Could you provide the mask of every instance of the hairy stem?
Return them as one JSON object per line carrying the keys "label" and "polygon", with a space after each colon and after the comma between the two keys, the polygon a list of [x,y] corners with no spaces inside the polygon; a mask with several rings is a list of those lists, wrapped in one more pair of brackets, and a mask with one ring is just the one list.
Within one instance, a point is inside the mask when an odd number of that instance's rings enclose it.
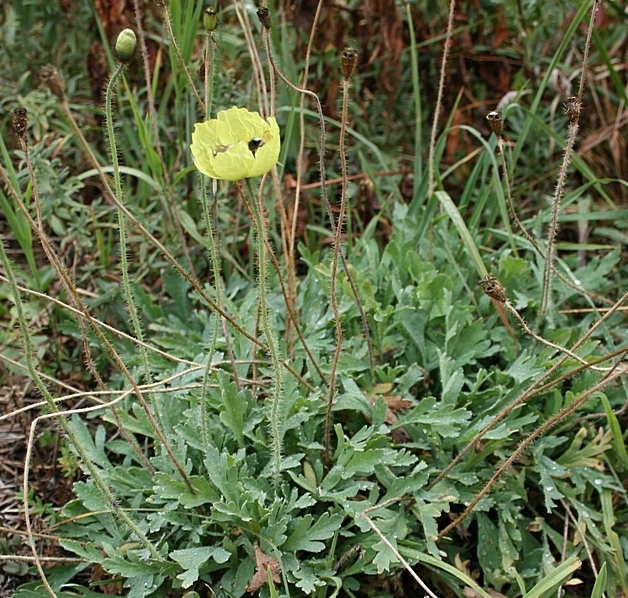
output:
{"label": "hairy stem", "polygon": [[519,459],[525,450],[538,438],[559,422],[578,409],[595,393],[601,390],[612,382],[628,372],[628,368],[617,369],[623,358],[622,357],[615,365],[599,382],[590,388],[557,413],[551,417],[526,438],[513,453],[499,468],[480,492],[473,499],[464,512],[439,533],[438,538],[441,539],[462,522],[473,510],[482,499],[486,496],[501,477],[515,461]]}
{"label": "hairy stem", "polygon": [[239,183],[235,184],[239,194],[248,207],[253,219],[257,244],[258,276],[259,302],[260,325],[268,347],[268,352],[272,362],[273,378],[273,388],[270,406],[270,413],[269,417],[271,437],[271,449],[273,457],[273,473],[276,484],[280,481],[284,430],[285,425],[283,380],[277,338],[270,320],[267,283],[268,271],[268,262],[266,248],[267,238],[266,221],[264,211],[262,188],[261,186],[255,206],[248,202]]}
{"label": "hairy stem", "polygon": [[434,108],[434,115],[430,137],[428,167],[428,199],[432,196],[435,190],[435,166],[436,138],[438,129],[438,125],[442,104],[447,68],[448,57],[452,41],[452,35],[454,23],[455,7],[456,3],[455,0],[450,0],[447,29],[443,51],[442,58],[436,104]]}

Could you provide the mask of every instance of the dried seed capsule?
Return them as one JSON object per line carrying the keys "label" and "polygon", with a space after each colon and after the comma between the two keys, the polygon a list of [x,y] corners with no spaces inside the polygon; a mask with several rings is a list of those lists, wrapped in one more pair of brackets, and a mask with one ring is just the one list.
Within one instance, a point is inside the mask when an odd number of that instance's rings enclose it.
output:
{"label": "dried seed capsule", "polygon": [[571,96],[566,100],[564,105],[570,124],[573,124],[577,122],[580,116],[581,110],[581,104],[575,96]]}
{"label": "dried seed capsule", "polygon": [[18,108],[14,110],[13,122],[13,126],[16,133],[21,142],[26,142],[27,130],[28,125],[27,120],[27,108]]}
{"label": "dried seed capsule", "polygon": [[135,51],[137,44],[136,36],[133,30],[127,28],[121,31],[116,40],[115,49],[116,54],[121,62],[128,63],[131,59]]}
{"label": "dried seed capsule", "polygon": [[503,121],[499,112],[495,111],[490,111],[486,117],[490,125],[492,130],[497,137],[501,137],[503,130]]}
{"label": "dried seed capsule", "polygon": [[43,67],[40,76],[42,81],[60,101],[64,99],[64,83],[57,70],[53,65],[47,65]]}
{"label": "dried seed capsule", "polygon": [[503,287],[499,281],[496,277],[491,275],[487,275],[484,279],[479,282],[480,285],[486,294],[497,302],[502,303],[506,303],[506,295]]}
{"label": "dried seed capsule", "polygon": [[357,53],[352,47],[347,47],[342,50],[341,56],[341,63],[340,68],[342,75],[344,79],[349,79],[353,73],[357,62]]}
{"label": "dried seed capsule", "polygon": [[264,7],[260,7],[257,11],[258,18],[266,30],[270,30],[272,25],[271,20],[269,9]]}

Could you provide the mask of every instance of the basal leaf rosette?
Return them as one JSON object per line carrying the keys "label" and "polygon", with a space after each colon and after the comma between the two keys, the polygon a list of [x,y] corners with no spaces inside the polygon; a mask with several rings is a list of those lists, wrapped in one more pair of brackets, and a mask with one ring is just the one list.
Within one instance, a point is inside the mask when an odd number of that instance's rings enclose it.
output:
{"label": "basal leaf rosette", "polygon": [[194,162],[199,171],[212,178],[233,181],[263,175],[274,167],[278,159],[280,148],[280,132],[275,117],[262,118],[258,112],[252,112],[244,108],[233,107],[227,110],[218,112],[216,118],[195,125],[191,147]]}

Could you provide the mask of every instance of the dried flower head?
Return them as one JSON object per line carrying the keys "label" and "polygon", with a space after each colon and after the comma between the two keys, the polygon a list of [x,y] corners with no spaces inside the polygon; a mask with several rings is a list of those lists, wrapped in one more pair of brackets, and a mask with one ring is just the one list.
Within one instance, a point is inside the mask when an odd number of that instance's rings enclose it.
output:
{"label": "dried flower head", "polygon": [[14,110],[13,121],[13,126],[16,133],[21,143],[25,143],[26,141],[28,124],[27,121],[27,108],[17,108]]}
{"label": "dried flower head", "polygon": [[340,69],[344,79],[349,79],[353,73],[357,62],[357,52],[352,47],[347,47],[342,50],[341,56],[341,64]]}
{"label": "dried flower head", "polygon": [[269,9],[261,6],[257,11],[257,15],[261,23],[265,29],[270,30],[272,25]]}
{"label": "dried flower head", "polygon": [[40,77],[42,81],[60,101],[64,99],[64,83],[57,70],[53,65],[46,65],[41,69]]}
{"label": "dried flower head", "polygon": [[492,299],[500,303],[506,303],[506,295],[503,287],[499,281],[495,276],[491,275],[487,275],[484,279],[479,282],[480,285],[486,294]]}
{"label": "dried flower head", "polygon": [[503,130],[503,121],[501,116],[499,112],[495,111],[490,111],[486,117],[490,125],[492,130],[497,137],[501,137]]}
{"label": "dried flower head", "polygon": [[566,100],[564,105],[570,124],[576,123],[579,119],[581,111],[581,104],[575,96],[571,96]]}
{"label": "dried flower head", "polygon": [[217,113],[217,118],[196,124],[192,137],[191,149],[196,167],[204,174],[212,178],[233,181],[263,175],[274,167],[279,157],[280,145],[280,132],[275,117],[262,118],[258,112],[252,112],[244,108],[234,107]]}

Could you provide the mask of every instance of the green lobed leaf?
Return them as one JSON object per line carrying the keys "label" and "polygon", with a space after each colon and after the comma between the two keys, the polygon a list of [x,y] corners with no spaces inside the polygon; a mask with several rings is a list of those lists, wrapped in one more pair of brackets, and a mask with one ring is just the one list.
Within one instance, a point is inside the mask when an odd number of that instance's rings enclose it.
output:
{"label": "green lobed leaf", "polygon": [[298,522],[296,527],[284,543],[282,549],[286,551],[295,551],[302,550],[310,552],[321,552],[325,547],[322,541],[330,539],[340,527],[343,519],[342,515],[336,513],[334,514],[324,513],[316,519],[310,514],[303,516]]}
{"label": "green lobed leaf", "polygon": [[210,547],[205,546],[192,548],[175,550],[169,553],[170,558],[177,562],[185,571],[176,577],[181,580],[182,587],[186,588],[193,584],[199,577],[199,570],[209,559],[213,559],[217,563],[221,564],[227,562],[232,554],[220,546],[216,546]]}

